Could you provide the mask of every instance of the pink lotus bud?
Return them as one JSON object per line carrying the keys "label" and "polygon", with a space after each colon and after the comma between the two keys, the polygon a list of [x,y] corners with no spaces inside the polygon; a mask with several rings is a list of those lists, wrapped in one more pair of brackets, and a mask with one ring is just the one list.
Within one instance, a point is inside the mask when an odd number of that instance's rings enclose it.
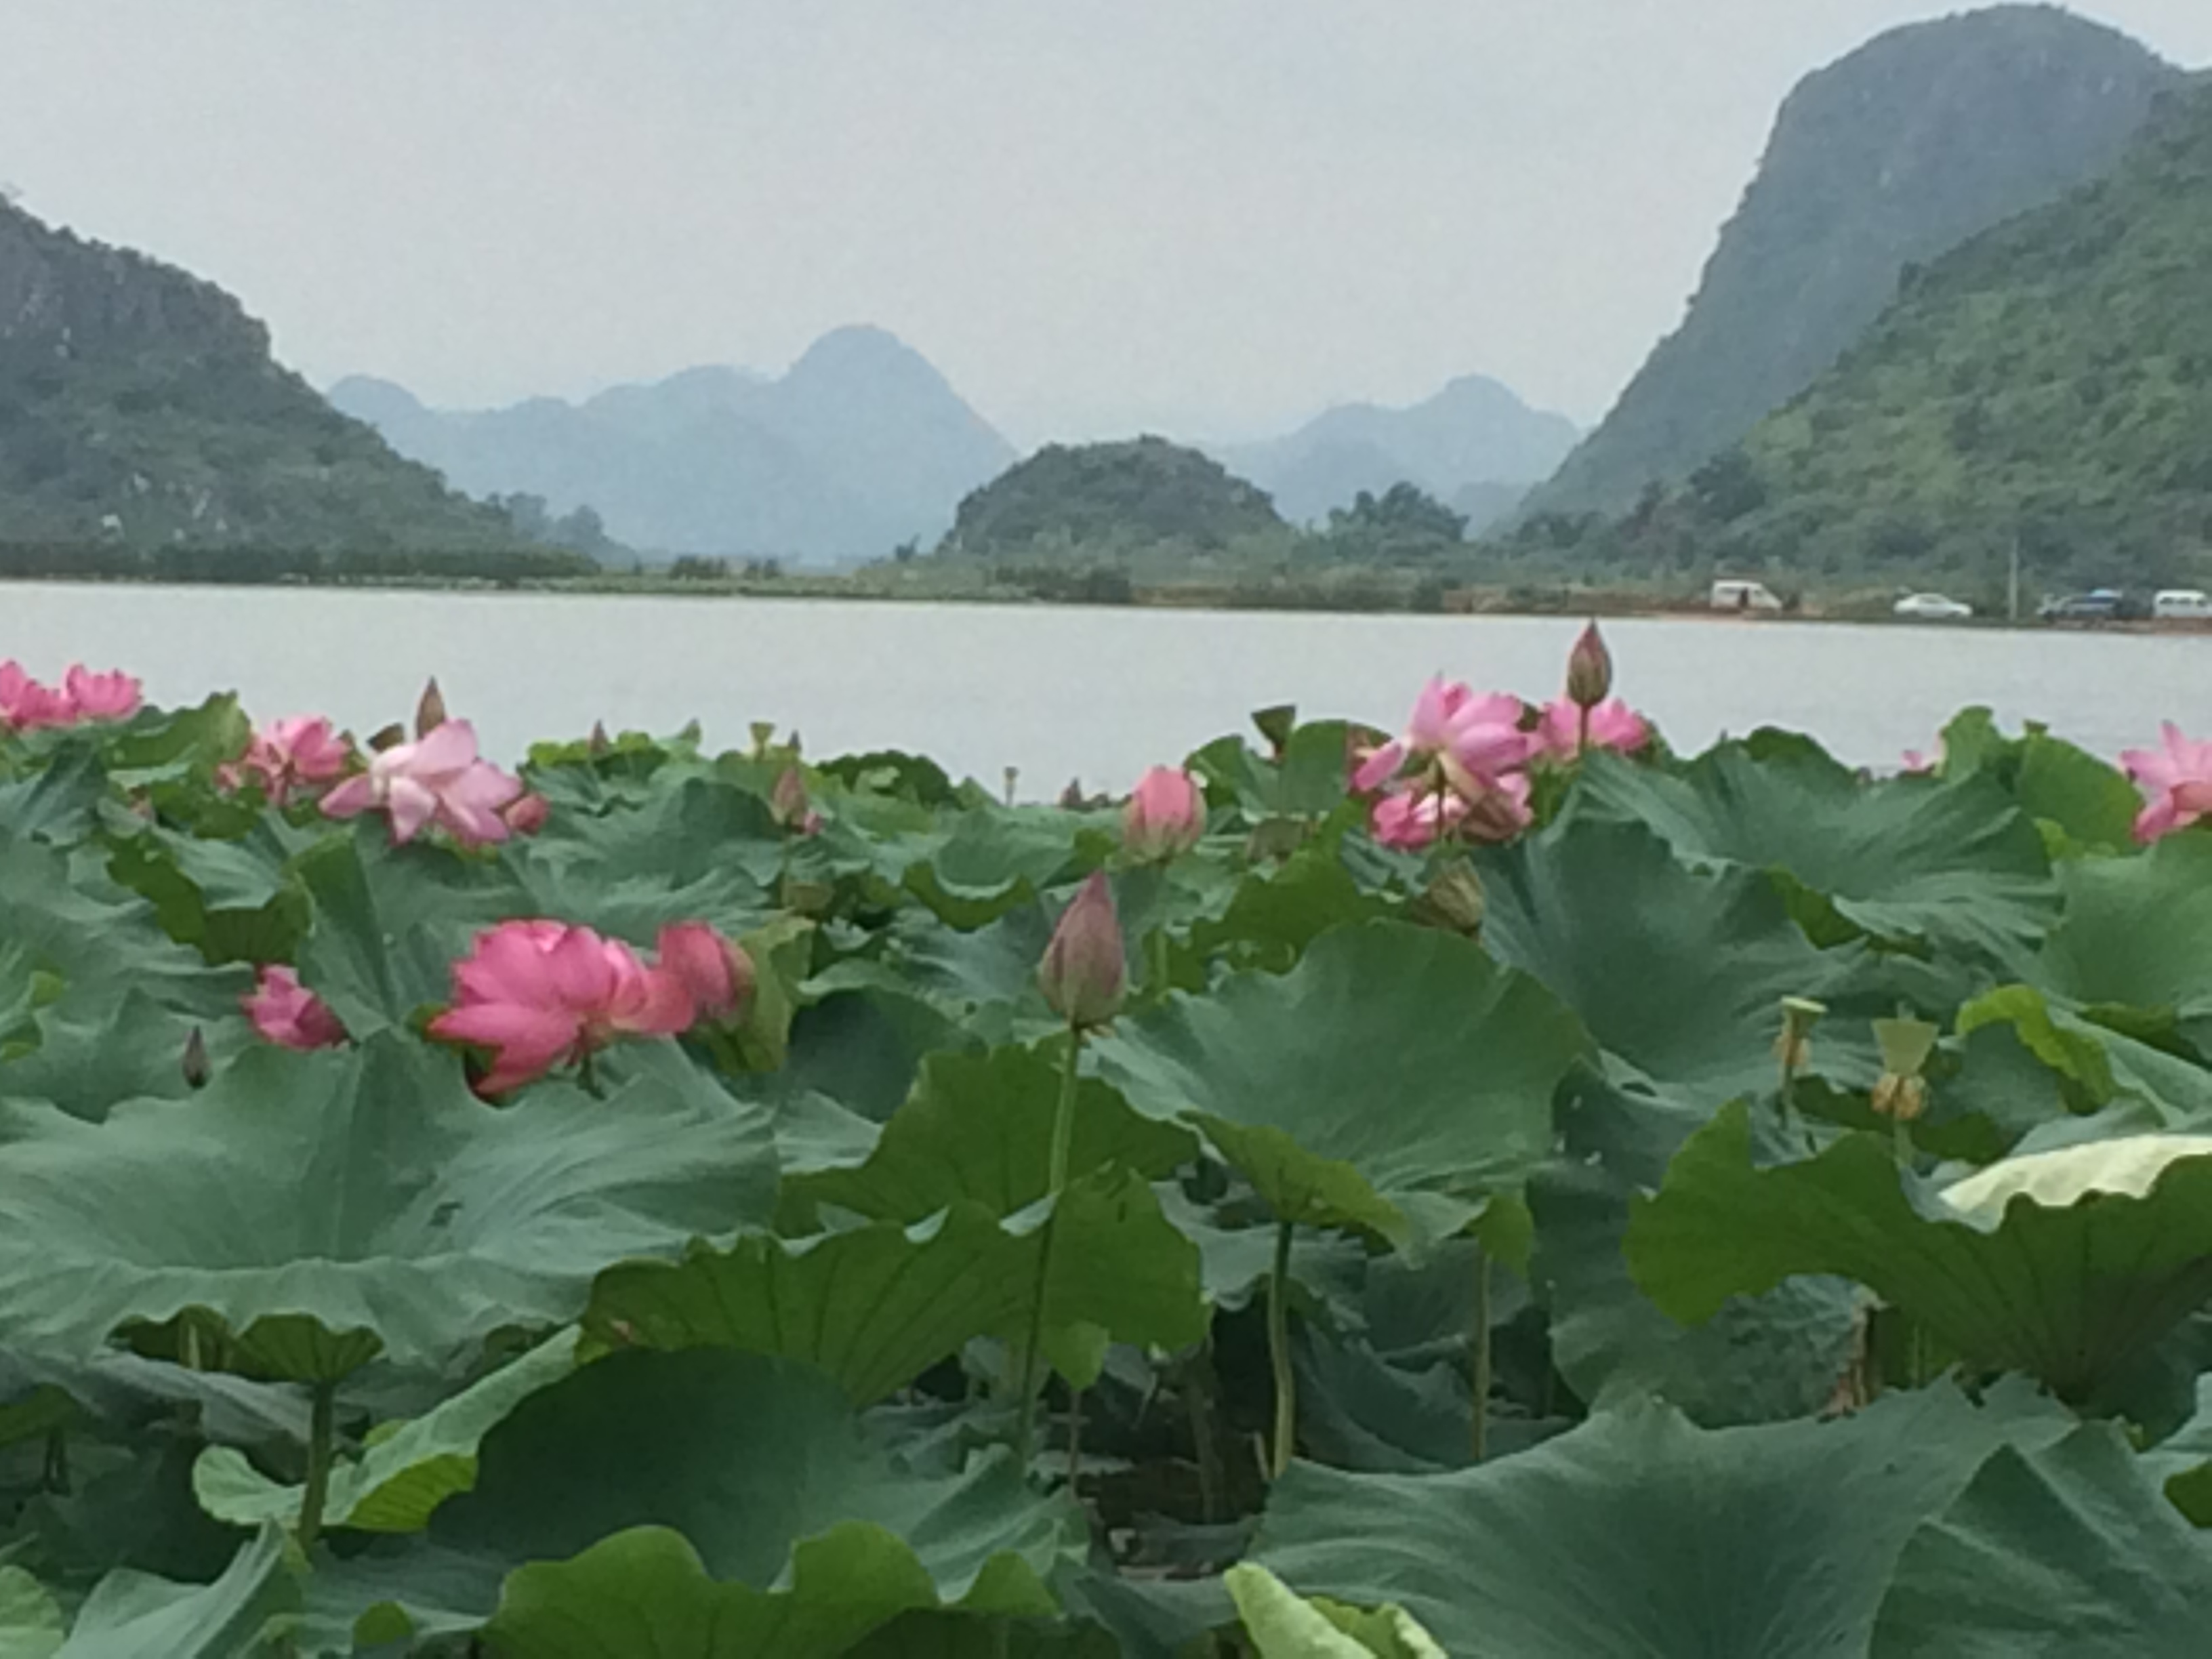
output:
{"label": "pink lotus bud", "polygon": [[1125,945],[1111,891],[1103,872],[1092,873],[1061,916],[1040,964],[1039,982],[1048,1005],[1077,1027],[1100,1027],[1109,1022],[1121,1008],[1126,988]]}
{"label": "pink lotus bud", "polygon": [[550,815],[550,804],[544,796],[533,792],[523,794],[504,811],[502,815],[510,829],[516,833],[526,836],[535,835],[542,829]]}
{"label": "pink lotus bud", "polygon": [[256,990],[242,1000],[242,1006],[258,1033],[265,1040],[279,1046],[302,1051],[343,1044],[348,1034],[336,1014],[319,998],[302,986],[293,969],[278,964],[261,969]]}
{"label": "pink lotus bud", "polygon": [[1593,708],[1610,696],[1613,677],[1612,659],[1595,620],[1588,624],[1571,652],[1567,667],[1566,697],[1583,709]]}
{"label": "pink lotus bud", "polygon": [[417,739],[426,737],[446,721],[447,715],[446,704],[436,679],[433,677],[428,679],[419,701],[415,719],[415,730]]}
{"label": "pink lotus bud", "polygon": [[658,938],[659,965],[676,976],[689,991],[702,1018],[722,1024],[740,1018],[751,1000],[757,979],[749,956],[706,922],[688,922],[664,927]]}
{"label": "pink lotus bud", "polygon": [[596,721],[586,740],[587,753],[594,759],[605,756],[611,749],[611,742],[603,721]]}
{"label": "pink lotus bud", "polygon": [[1186,772],[1174,769],[1155,766],[1142,775],[1125,810],[1124,845],[1132,856],[1143,861],[1165,861],[1193,848],[1203,836],[1206,825],[1205,806],[1198,785]]}

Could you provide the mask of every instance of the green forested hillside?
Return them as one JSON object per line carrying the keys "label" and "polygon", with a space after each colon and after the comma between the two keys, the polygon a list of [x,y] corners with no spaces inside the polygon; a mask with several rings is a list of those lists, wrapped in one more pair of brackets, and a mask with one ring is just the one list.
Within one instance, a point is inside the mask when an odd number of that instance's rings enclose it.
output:
{"label": "green forested hillside", "polygon": [[1076,446],[1048,446],[963,500],[942,551],[998,557],[1076,550],[1092,555],[1178,544],[1201,549],[1222,548],[1238,538],[1285,528],[1265,493],[1200,453],[1150,435],[1132,441]]}
{"label": "green forested hillside", "polygon": [[1813,573],[1901,565],[1985,574],[2000,566],[2015,536],[2033,573],[2145,584],[2202,573],[2212,545],[2212,86],[2169,98],[2111,177],[1986,234],[1908,281],[1904,293],[1863,343],[1799,398],[1753,430],[1739,451],[1708,466],[1671,507],[1722,550]]}

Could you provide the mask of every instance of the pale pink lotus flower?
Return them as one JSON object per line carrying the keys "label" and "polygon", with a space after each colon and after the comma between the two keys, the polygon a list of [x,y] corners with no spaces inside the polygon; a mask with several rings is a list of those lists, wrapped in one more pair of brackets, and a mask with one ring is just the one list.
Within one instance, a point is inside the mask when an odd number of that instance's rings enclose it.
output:
{"label": "pale pink lotus flower", "polygon": [[1531,787],[1526,774],[1515,773],[1480,785],[1472,793],[1454,788],[1404,787],[1385,795],[1370,809],[1370,832],[1380,845],[1403,850],[1421,850],[1443,839],[1464,839],[1486,842],[1508,842],[1528,828],[1533,819],[1529,804]]}
{"label": "pale pink lotus flower", "polygon": [[236,787],[247,780],[258,782],[269,803],[282,807],[295,791],[329,782],[343,775],[353,760],[350,744],[334,732],[329,719],[320,716],[292,716],[276,720],[257,729],[243,757],[218,774],[227,787]]}
{"label": "pale pink lotus flower", "polygon": [[1103,871],[1092,873],[1062,914],[1041,961],[1037,979],[1048,1006],[1073,1025],[1082,1028],[1103,1027],[1119,1012],[1126,993],[1126,945],[1110,888]]}
{"label": "pale pink lotus flower", "polygon": [[696,921],[665,926],[656,941],[659,966],[679,979],[690,994],[701,1018],[726,1024],[741,1017],[750,1003],[756,986],[755,969],[748,954],[708,923]]}
{"label": "pale pink lotus flower", "polygon": [[1203,837],[1206,826],[1206,805],[1198,784],[1185,770],[1157,765],[1144,773],[1133,790],[1124,812],[1124,847],[1134,859],[1148,862],[1170,860],[1194,848]]}
{"label": "pale pink lotus flower", "polygon": [[2170,721],[2161,725],[2161,748],[2124,751],[2120,758],[2128,775],[2153,797],[2134,823],[2136,839],[2146,844],[2195,823],[2212,811],[2212,741],[2191,741]]}
{"label": "pale pink lotus flower", "polygon": [[75,708],[65,690],[46,686],[29,676],[15,659],[0,661],[0,726],[13,732],[69,726],[76,720]]}
{"label": "pale pink lotus flower", "polygon": [[[1620,698],[1609,698],[1587,708],[1588,747],[1634,754],[1647,746],[1652,735],[1648,723]],[[1563,760],[1571,760],[1583,751],[1585,714],[1583,707],[1565,696],[1545,706],[1534,735],[1536,750]]]}
{"label": "pale pink lotus flower", "polygon": [[485,1096],[507,1093],[563,1064],[580,1062],[620,1035],[670,1036],[689,1030],[697,1014],[692,995],[679,975],[665,967],[647,965],[627,944],[605,939],[589,927],[544,920],[507,921],[477,935],[471,955],[453,965],[455,1003],[428,1027],[432,1036],[491,1051],[495,1064],[477,1086]]}
{"label": "pale pink lotus flower", "polygon": [[1907,750],[1902,755],[1902,771],[1907,775],[1931,775],[1936,770],[1937,759],[1919,750]]}
{"label": "pale pink lotus flower", "polygon": [[141,681],[118,670],[98,674],[88,670],[82,664],[74,664],[66,672],[64,690],[77,721],[111,721],[126,719],[137,713],[143,705]]}
{"label": "pale pink lotus flower", "polygon": [[508,840],[512,829],[502,813],[526,793],[520,781],[479,757],[474,729],[467,720],[450,719],[416,742],[398,744],[374,756],[367,770],[340,783],[324,798],[321,809],[331,817],[347,818],[376,807],[389,812],[394,844],[408,842],[434,820],[466,847]]}
{"label": "pale pink lotus flower", "polygon": [[256,990],[241,1000],[241,1005],[257,1032],[265,1040],[280,1047],[303,1051],[343,1044],[349,1036],[337,1015],[321,999],[302,986],[293,969],[272,964],[260,969]]}
{"label": "pale pink lotus flower", "polygon": [[1463,787],[1498,778],[1526,763],[1530,754],[1530,737],[1520,729],[1526,708],[1519,698],[1502,693],[1478,696],[1463,684],[1447,682],[1439,674],[1423,688],[1403,734],[1368,754],[1353,776],[1353,788],[1363,793],[1380,788],[1411,765],[1437,764],[1455,783]]}

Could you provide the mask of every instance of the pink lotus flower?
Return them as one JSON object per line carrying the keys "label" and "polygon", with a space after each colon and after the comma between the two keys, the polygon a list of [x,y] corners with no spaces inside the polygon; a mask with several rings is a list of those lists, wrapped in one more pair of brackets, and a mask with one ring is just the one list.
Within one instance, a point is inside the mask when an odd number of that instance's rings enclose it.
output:
{"label": "pink lotus flower", "polygon": [[1488,842],[1506,842],[1526,830],[1532,821],[1529,780],[1517,772],[1481,785],[1471,794],[1452,788],[1407,788],[1393,792],[1376,802],[1370,813],[1370,832],[1380,845],[1402,850],[1421,850],[1444,838],[1458,837]]}
{"label": "pink lotus flower", "polygon": [[665,927],[659,934],[657,953],[660,966],[683,981],[702,1018],[726,1023],[738,1018],[751,1001],[757,982],[750,956],[706,922],[688,922]]}
{"label": "pink lotus flower", "polygon": [[777,823],[787,830],[805,837],[817,834],[824,825],[821,815],[811,808],[805,775],[796,765],[785,767],[772,785],[769,799],[770,813]]}
{"label": "pink lotus flower", "polygon": [[1097,871],[1088,878],[1062,915],[1039,965],[1039,984],[1048,1006],[1074,1026],[1090,1028],[1107,1025],[1120,1010],[1126,991],[1125,942],[1106,874]]}
{"label": "pink lotus flower", "polygon": [[94,674],[78,663],[71,665],[65,674],[64,691],[78,721],[106,721],[127,719],[143,706],[141,681],[119,671]]}
{"label": "pink lotus flower", "polygon": [[289,1048],[304,1051],[339,1045],[347,1041],[348,1034],[336,1014],[322,1000],[302,986],[292,968],[274,964],[260,969],[256,991],[241,999],[242,1006],[257,1032],[268,1042]]}
{"label": "pink lotus flower", "polygon": [[1937,759],[1917,750],[1907,750],[1902,755],[1902,771],[1908,775],[1931,775],[1936,770]]}
{"label": "pink lotus flower", "polygon": [[218,775],[227,787],[235,787],[248,779],[257,781],[270,805],[283,805],[295,790],[333,781],[344,774],[353,757],[350,745],[334,733],[330,721],[322,716],[295,716],[276,720],[256,730],[245,756]]}
{"label": "pink lotus flower", "polygon": [[1196,781],[1182,769],[1155,766],[1144,773],[1127,803],[1124,817],[1124,846],[1132,855],[1143,862],[1170,860],[1196,846],[1206,832],[1206,817],[1203,799]]}
{"label": "pink lotus flower", "polygon": [[64,690],[44,685],[32,678],[13,659],[0,662],[0,725],[13,732],[70,725],[75,718],[74,707]]}
{"label": "pink lotus flower", "polygon": [[2145,845],[2192,824],[2212,811],[2212,743],[2188,740],[2172,722],[2161,726],[2162,746],[2159,750],[2126,750],[2121,757],[2124,768],[2135,781],[2154,796],[2135,821],[2135,837]]}
{"label": "pink lotus flower", "polygon": [[[1651,734],[1648,723],[1619,698],[1597,702],[1587,710],[1588,747],[1633,754],[1649,744]],[[1565,696],[1546,706],[1539,720],[1534,744],[1539,751],[1565,760],[1571,760],[1583,750],[1584,708]]]}
{"label": "pink lotus flower", "polygon": [[550,815],[550,802],[543,795],[533,792],[522,794],[503,811],[502,816],[512,831],[522,836],[533,836],[542,830]]}
{"label": "pink lotus flower", "polygon": [[1479,781],[1492,781],[1525,763],[1530,754],[1529,737],[1520,729],[1526,708],[1519,699],[1504,693],[1478,696],[1464,684],[1447,682],[1437,675],[1423,689],[1403,734],[1369,753],[1353,776],[1353,787],[1363,793],[1380,788],[1412,764],[1437,763],[1455,783],[1471,788]]}
{"label": "pink lotus flower", "polygon": [[434,820],[466,847],[502,842],[510,837],[511,827],[502,814],[525,793],[521,781],[478,757],[476,735],[468,721],[453,719],[416,742],[398,744],[374,756],[368,770],[343,782],[325,797],[321,808],[330,817],[348,818],[375,807],[389,812],[394,844],[408,842]]}
{"label": "pink lotus flower", "polygon": [[577,1063],[620,1035],[676,1035],[690,1028],[696,1015],[692,994],[677,972],[645,964],[627,944],[605,939],[587,927],[542,920],[504,922],[477,935],[470,956],[453,964],[454,1005],[428,1027],[433,1036],[489,1050],[495,1064],[477,1086],[486,1096],[508,1092],[565,1063]]}

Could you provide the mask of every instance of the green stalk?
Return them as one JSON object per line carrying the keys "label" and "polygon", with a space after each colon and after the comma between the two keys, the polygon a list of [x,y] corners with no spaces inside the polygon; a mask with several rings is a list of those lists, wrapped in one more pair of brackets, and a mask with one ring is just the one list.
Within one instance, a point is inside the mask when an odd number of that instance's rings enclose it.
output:
{"label": "green stalk", "polygon": [[1185,1362],[1182,1390],[1190,1418],[1194,1450],[1200,1485],[1202,1519],[1209,1525],[1220,1521],[1226,1472],[1214,1419],[1211,1334]]}
{"label": "green stalk", "polygon": [[1150,972],[1148,988],[1156,997],[1164,997],[1169,988],[1170,976],[1170,945],[1165,929],[1154,930],[1148,942],[1148,951]]}
{"label": "green stalk", "polygon": [[1035,1405],[1042,1336],[1047,1324],[1048,1290],[1058,1222],[1057,1202],[1066,1188],[1071,1157],[1082,1040],[1082,1028],[1071,1022],[1068,1031],[1068,1050],[1055,1116],[1049,1158],[1048,1193],[1055,1201],[1055,1209],[1043,1222],[1028,1336],[1023,1350],[1014,1449],[1022,1470],[1028,1470],[1035,1440]]}
{"label": "green stalk", "polygon": [[1082,1429],[1084,1425],[1085,1392],[1080,1389],[1071,1389],[1068,1424],[1066,1480],[1069,1492],[1074,1493],[1079,1477]]}
{"label": "green stalk", "polygon": [[313,1389],[307,1468],[297,1540],[303,1552],[313,1547],[322,1530],[334,1453],[334,1412],[337,1383],[327,1381],[316,1383]]}
{"label": "green stalk", "polygon": [[1487,1454],[1487,1406],[1493,1382],[1493,1360],[1492,1332],[1492,1268],[1490,1251],[1486,1248],[1481,1250],[1476,1280],[1473,1332],[1471,1456],[1474,1463],[1485,1462]]}
{"label": "green stalk", "polygon": [[1270,1467],[1271,1478],[1279,1479],[1287,1471],[1292,1456],[1296,1431],[1296,1387],[1290,1346],[1288,1310],[1290,1257],[1293,1231],[1291,1222],[1279,1223],[1268,1287],[1267,1326],[1274,1394],[1274,1431]]}

